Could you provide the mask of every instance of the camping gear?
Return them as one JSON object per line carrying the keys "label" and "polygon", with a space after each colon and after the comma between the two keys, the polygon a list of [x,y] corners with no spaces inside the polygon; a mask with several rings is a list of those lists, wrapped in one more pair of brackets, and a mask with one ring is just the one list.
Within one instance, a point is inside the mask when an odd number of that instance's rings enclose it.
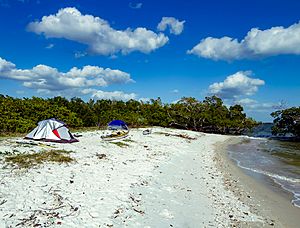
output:
{"label": "camping gear", "polygon": [[115,120],[111,121],[108,125],[108,129],[111,130],[127,130],[127,131],[129,130],[127,125],[124,121],[120,120]]}
{"label": "camping gear", "polygon": [[101,137],[102,139],[106,141],[110,141],[120,139],[126,138],[128,135],[129,131],[117,130],[119,131],[115,131],[110,134],[102,136]]}
{"label": "camping gear", "polygon": [[128,126],[127,125],[124,121],[120,120],[114,120],[109,123],[107,128],[113,132],[107,135],[101,136],[102,139],[106,141],[110,141],[120,139],[122,139],[128,136],[129,132]]}
{"label": "camping gear", "polygon": [[73,137],[75,136],[72,135],[64,122],[52,118],[50,119],[49,119],[38,122],[38,126],[28,134],[26,135],[25,139],[38,140],[40,140],[52,142],[67,143],[77,142],[79,141]]}

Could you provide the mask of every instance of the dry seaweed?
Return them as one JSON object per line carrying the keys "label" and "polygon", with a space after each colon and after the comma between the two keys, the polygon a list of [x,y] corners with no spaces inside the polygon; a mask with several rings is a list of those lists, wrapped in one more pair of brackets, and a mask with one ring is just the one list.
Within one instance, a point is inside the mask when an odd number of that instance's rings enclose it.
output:
{"label": "dry seaweed", "polygon": [[51,150],[47,151],[43,151],[29,154],[19,154],[6,157],[5,160],[6,162],[18,167],[19,168],[31,168],[37,165],[42,164],[46,162],[67,163],[74,161],[75,160],[68,155],[72,152],[69,151],[61,150]]}
{"label": "dry seaweed", "polygon": [[182,138],[190,140],[196,140],[197,138],[189,136],[190,135],[184,134],[176,134],[166,133],[165,136],[173,136]]}
{"label": "dry seaweed", "polygon": [[111,142],[111,143],[123,148],[125,147],[129,147],[129,144],[127,144],[123,142]]}

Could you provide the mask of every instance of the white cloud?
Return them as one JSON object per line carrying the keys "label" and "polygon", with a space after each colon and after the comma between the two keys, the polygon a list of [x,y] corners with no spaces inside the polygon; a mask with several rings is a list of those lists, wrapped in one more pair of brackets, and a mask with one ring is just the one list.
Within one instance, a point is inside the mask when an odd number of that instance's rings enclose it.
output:
{"label": "white cloud", "polygon": [[91,52],[101,55],[111,55],[120,52],[124,55],[133,51],[139,51],[145,53],[149,53],[154,50],[163,46],[168,42],[168,37],[161,33],[158,34],[145,28],[139,27],[133,30],[130,27],[125,30],[116,30],[110,26],[108,22],[98,17],[94,17],[93,15],[84,15],[75,8],[64,8],[59,10],[57,14],[54,15],[44,16],[41,21],[31,22],[27,27],[29,31],[39,34],[43,34],[48,38],[63,38],[88,45]]}
{"label": "white cloud", "polygon": [[163,17],[160,23],[158,24],[157,29],[160,31],[165,31],[168,27],[170,31],[170,33],[177,35],[181,34],[184,28],[184,25],[185,21],[180,21],[173,17]]}
{"label": "white cloud", "polygon": [[129,5],[130,8],[135,9],[141,9],[143,4],[144,3],[134,3],[130,2]]}
{"label": "white cloud", "polygon": [[240,42],[236,39],[228,37],[217,38],[209,37],[202,40],[197,45],[187,52],[189,54],[194,54],[201,57],[217,60],[231,60],[252,58],[261,57],[273,56],[283,54],[291,54],[300,55],[300,22],[285,28],[281,26],[275,27],[265,30],[261,30],[257,28],[252,28],[247,34]]}
{"label": "white cloud", "polygon": [[175,89],[171,91],[171,93],[178,94],[179,92],[179,90],[177,89]]}
{"label": "white cloud", "polygon": [[6,78],[14,80],[22,81],[24,86],[28,88],[32,88],[41,91],[56,91],[74,88],[86,88],[94,86],[104,87],[112,84],[134,82],[128,73],[119,70],[115,70],[108,68],[104,68],[96,66],[91,66],[87,65],[80,69],[76,67],[71,68],[67,73],[60,72],[55,68],[50,67],[45,65],[38,65],[30,69],[19,69],[12,63],[4,59],[0,58],[0,78]]}
{"label": "white cloud", "polygon": [[275,110],[281,105],[280,101],[279,103],[262,103],[252,99],[247,98],[243,98],[245,99],[241,99],[234,102],[237,104],[239,104],[242,106],[246,109],[250,111],[254,111],[258,112],[265,111]]}
{"label": "white cloud", "polygon": [[176,104],[181,100],[179,99],[177,100],[175,100],[170,103],[172,104]]}
{"label": "white cloud", "polygon": [[139,98],[138,101],[145,103],[152,101],[150,100],[152,99],[145,97],[141,97],[143,98]]}
{"label": "white cloud", "polygon": [[0,74],[5,74],[5,73],[10,71],[15,68],[15,64],[12,63],[3,59],[0,56]]}
{"label": "white cloud", "polygon": [[240,96],[247,95],[252,95],[256,92],[258,91],[258,87],[263,85],[265,84],[264,80],[251,78],[251,72],[249,71],[241,71],[229,76],[222,82],[217,83],[217,82],[209,86],[209,92],[210,94],[214,94],[222,98],[227,99],[232,99]]}
{"label": "white cloud", "polygon": [[224,60],[230,60],[234,58],[238,59],[243,58],[245,54],[241,44],[235,39],[233,39],[229,37],[224,37],[219,39],[210,37],[207,38],[203,40],[191,50],[188,50],[187,54],[193,54],[206,58],[217,60],[223,59]]}
{"label": "white cloud", "polygon": [[74,57],[78,59],[79,58],[85,57],[87,54],[86,52],[82,52],[78,51],[74,53]]}
{"label": "white cloud", "polygon": [[45,47],[47,49],[52,49],[54,46],[54,44],[50,44]]}
{"label": "white cloud", "polygon": [[122,91],[118,91],[108,92],[100,90],[92,89],[85,89],[81,91],[83,95],[84,94],[91,94],[91,97],[96,100],[106,99],[111,100],[120,100],[127,101],[131,99],[136,99],[137,95],[134,93],[128,93],[130,94],[125,93]]}

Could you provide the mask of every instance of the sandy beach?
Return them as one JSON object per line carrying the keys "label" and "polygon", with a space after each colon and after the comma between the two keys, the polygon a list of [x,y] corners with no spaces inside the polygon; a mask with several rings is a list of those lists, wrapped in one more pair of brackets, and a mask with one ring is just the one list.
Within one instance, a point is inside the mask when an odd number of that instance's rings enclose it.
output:
{"label": "sandy beach", "polygon": [[[1,162],[0,181],[0,227],[7,227],[157,227],[274,227],[293,227],[293,223],[283,220],[280,216],[281,209],[289,208],[284,204],[273,213],[267,203],[263,204],[255,184],[231,163],[226,159],[224,148],[233,137],[180,130],[160,128],[153,128],[150,135],[142,135],[143,129],[134,129],[130,131],[130,136],[120,143],[106,142],[100,138],[106,131],[83,132],[79,143],[63,144],[40,142],[35,145],[25,144],[23,139],[19,138],[4,139],[0,141]],[[75,160],[68,164],[45,163],[29,169],[20,169],[6,163],[4,159],[5,154],[31,153],[51,149],[62,149],[71,152],[70,156]],[[297,217],[291,214],[291,220],[296,222]],[[183,135],[191,139],[179,137]],[[252,190],[249,185],[255,185]],[[291,213],[296,211],[290,208]]]}

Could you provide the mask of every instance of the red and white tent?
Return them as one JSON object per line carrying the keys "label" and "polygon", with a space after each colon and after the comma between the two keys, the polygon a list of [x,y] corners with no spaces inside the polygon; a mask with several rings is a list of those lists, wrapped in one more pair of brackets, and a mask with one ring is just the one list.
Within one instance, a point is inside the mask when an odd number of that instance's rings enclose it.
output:
{"label": "red and white tent", "polygon": [[28,134],[26,135],[25,139],[40,140],[56,142],[67,143],[77,142],[79,141],[73,137],[75,136],[72,135],[64,122],[56,120],[57,119],[51,118],[53,119],[49,119],[38,122],[38,126]]}

